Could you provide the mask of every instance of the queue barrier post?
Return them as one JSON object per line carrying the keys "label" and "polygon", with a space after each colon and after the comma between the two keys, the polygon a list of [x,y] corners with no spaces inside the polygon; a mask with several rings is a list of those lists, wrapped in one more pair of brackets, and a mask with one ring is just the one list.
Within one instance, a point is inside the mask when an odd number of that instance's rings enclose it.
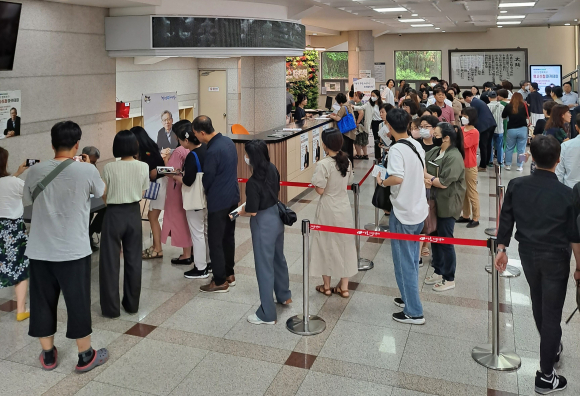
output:
{"label": "queue barrier post", "polygon": [[501,207],[499,193],[499,188],[501,185],[501,168],[499,164],[495,164],[496,184],[496,209],[495,211],[497,215],[496,218],[496,227],[486,228],[484,232],[489,236],[492,237],[497,235],[497,231],[499,227],[499,214],[501,211]]}
{"label": "queue barrier post", "polygon": [[[375,219],[374,223],[370,223],[366,224],[364,228],[365,230],[374,231],[389,231],[389,227],[386,225],[380,225],[380,212],[379,208],[375,207]],[[378,160],[374,158],[374,165],[378,165]]]}
{"label": "queue barrier post", "polygon": [[[505,186],[501,185],[498,185],[496,191],[496,206],[497,210],[496,219],[496,224],[495,233],[499,228],[499,220],[505,194]],[[513,265],[507,265],[506,270],[498,276],[505,278],[513,278],[521,276],[521,270]],[[493,274],[493,263],[490,265],[486,265],[485,269],[488,273]]]}
{"label": "queue barrier post", "polygon": [[473,348],[472,353],[473,359],[478,363],[489,369],[500,371],[511,371],[519,369],[521,365],[521,359],[517,353],[500,348],[499,331],[499,273],[494,265],[497,252],[498,243],[495,236],[489,239],[489,245],[492,261],[492,328],[491,343]]}
{"label": "queue barrier post", "polygon": [[[361,249],[360,242],[361,236],[356,234],[355,241],[357,255],[357,259],[358,271],[366,271],[370,270],[374,268],[374,262],[368,259],[361,258]],[[360,215],[359,211],[360,197],[360,188],[359,184],[355,183],[352,186],[352,190],[354,194],[355,225],[355,229],[360,229]]]}
{"label": "queue barrier post", "polygon": [[288,319],[286,323],[287,329],[292,333],[306,336],[319,334],[325,330],[326,324],[324,320],[318,316],[309,314],[309,293],[310,289],[309,284],[309,274],[310,252],[309,238],[310,234],[310,220],[302,220],[303,248],[303,315],[296,315]]}

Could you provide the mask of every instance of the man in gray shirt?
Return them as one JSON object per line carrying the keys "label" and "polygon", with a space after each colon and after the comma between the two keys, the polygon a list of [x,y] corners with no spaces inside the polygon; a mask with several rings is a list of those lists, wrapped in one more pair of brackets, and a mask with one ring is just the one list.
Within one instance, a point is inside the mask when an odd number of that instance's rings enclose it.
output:
{"label": "man in gray shirt", "polygon": [[51,140],[55,155],[54,159],[42,162],[31,168],[25,182],[23,200],[24,206],[33,205],[30,233],[25,254],[30,258],[30,304],[31,310],[29,335],[40,339],[42,350],[40,361],[44,370],[53,370],[58,366],[57,350],[54,344],[54,335],[57,330],[57,306],[61,289],[65,300],[68,315],[67,338],[76,340],[80,359],[75,369],[78,373],[88,371],[108,361],[108,353],[106,349],[96,351],[91,348],[91,301],[90,297],[91,281],[91,248],[88,236],[90,205],[90,194],[100,198],[104,193],[105,186],[96,167],[91,164],[87,155],[83,155],[83,162],[72,162],[50,182],[45,184],[44,190],[34,199],[33,194],[37,187],[54,169],[67,160],[71,160],[78,150],[82,133],[80,128],[75,122],[68,121],[55,124],[51,131]]}

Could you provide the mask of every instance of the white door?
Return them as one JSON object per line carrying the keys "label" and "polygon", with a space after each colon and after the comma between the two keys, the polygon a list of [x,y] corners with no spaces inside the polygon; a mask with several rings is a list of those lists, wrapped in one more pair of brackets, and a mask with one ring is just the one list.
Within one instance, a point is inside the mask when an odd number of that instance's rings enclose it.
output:
{"label": "white door", "polygon": [[211,119],[215,130],[225,135],[230,131],[226,131],[227,125],[227,78],[226,71],[220,70],[200,70],[199,89],[199,115],[206,115]]}

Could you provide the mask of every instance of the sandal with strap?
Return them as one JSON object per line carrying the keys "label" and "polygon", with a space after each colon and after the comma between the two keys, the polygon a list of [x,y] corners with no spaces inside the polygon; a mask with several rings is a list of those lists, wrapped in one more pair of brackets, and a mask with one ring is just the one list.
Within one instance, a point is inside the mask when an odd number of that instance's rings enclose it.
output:
{"label": "sandal with strap", "polygon": [[142,254],[142,258],[145,259],[154,259],[163,258],[163,251],[158,252],[157,250],[156,252],[152,246],[151,248],[144,250]]}
{"label": "sandal with strap", "polygon": [[325,289],[324,285],[318,285],[320,286],[316,286],[316,291],[325,295],[326,296],[331,296],[332,292],[331,293],[331,289]]}
{"label": "sandal with strap", "polygon": [[89,371],[97,367],[106,363],[109,358],[109,354],[107,348],[101,348],[101,349],[93,351],[93,357],[90,363],[85,366],[81,367],[77,365],[75,368],[75,371],[80,373]]}
{"label": "sandal with strap", "polygon": [[340,295],[343,298],[347,298],[350,296],[348,290],[342,290],[339,286],[335,286],[337,287],[332,288],[332,293]]}

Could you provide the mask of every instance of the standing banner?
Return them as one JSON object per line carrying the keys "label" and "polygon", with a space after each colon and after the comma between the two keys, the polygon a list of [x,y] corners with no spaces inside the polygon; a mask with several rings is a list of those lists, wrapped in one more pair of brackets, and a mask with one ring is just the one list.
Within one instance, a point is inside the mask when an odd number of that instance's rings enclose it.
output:
{"label": "standing banner", "polygon": [[[7,121],[11,118],[10,111],[14,107],[16,110],[18,119],[21,115],[21,90],[16,90],[14,91],[0,91],[0,134],[2,138],[5,137],[3,133],[7,126]],[[18,127],[20,124],[18,121]]]}
{"label": "standing banner", "polygon": [[309,165],[309,161],[310,153],[308,147],[309,140],[309,136],[308,132],[301,134],[300,141],[301,139],[301,171],[304,171]]}
{"label": "standing banner", "polygon": [[[168,128],[171,130],[174,123],[179,121],[179,110],[177,92],[170,92],[166,93],[143,94],[142,99],[142,111],[144,122],[144,127],[150,137],[157,143],[159,135],[165,135],[164,131]],[[171,117],[168,121],[169,116],[166,112],[171,113]]]}
{"label": "standing banner", "polygon": [[317,163],[321,158],[321,152],[323,151],[321,147],[320,136],[320,130],[321,129],[318,128],[314,129],[312,133],[313,133],[313,164]]}
{"label": "standing banner", "polygon": [[370,97],[373,90],[375,90],[375,79],[373,78],[362,78],[357,80],[353,82],[355,92],[359,91],[364,93],[365,96],[364,96],[363,100],[367,101]]}

